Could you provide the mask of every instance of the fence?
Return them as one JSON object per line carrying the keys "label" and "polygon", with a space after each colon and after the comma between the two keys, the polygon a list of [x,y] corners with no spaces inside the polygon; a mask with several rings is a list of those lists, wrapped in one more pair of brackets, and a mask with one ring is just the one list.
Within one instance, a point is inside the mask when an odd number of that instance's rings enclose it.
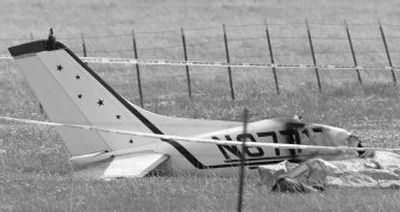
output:
{"label": "fence", "polygon": [[[285,67],[277,64],[277,59],[293,62],[295,55],[301,55],[302,59],[308,54],[309,62],[298,61],[286,68],[309,68],[314,70],[316,83],[320,93],[323,89],[320,74],[320,69],[333,69],[343,67],[349,68],[349,65],[329,66],[321,65],[326,57],[340,60],[340,64],[349,59],[354,70],[359,84],[363,84],[363,77],[360,69],[369,67],[359,65],[361,59],[374,63],[374,66],[369,66],[370,69],[382,68],[390,70],[393,86],[397,83],[393,62],[392,55],[400,53],[396,40],[400,39],[400,25],[376,23],[354,23],[350,24],[345,21],[341,23],[310,23],[306,20],[302,23],[269,23],[238,25],[222,25],[222,27],[211,27],[144,32],[134,32],[132,29],[131,33],[103,35],[81,35],[77,37],[58,37],[58,39],[70,44],[72,50],[81,54],[85,57],[105,54],[109,56],[126,56],[135,58],[135,68],[140,102],[143,107],[143,91],[141,79],[141,71],[140,58],[166,58],[170,60],[183,61],[180,65],[185,67],[188,97],[192,99],[191,72],[191,67],[195,65],[190,59],[200,60],[227,61],[220,63],[219,67],[226,67],[231,99],[235,99],[234,81],[232,75],[232,68],[238,59],[249,61],[261,58],[264,64],[269,60],[269,66],[263,66],[272,70],[273,77],[276,93],[280,95],[280,86],[277,68]],[[0,38],[0,43],[8,44],[35,39],[31,32],[29,38]],[[352,36],[351,32],[355,32],[363,36]],[[387,34],[386,28],[391,29],[391,34]],[[393,42],[389,49],[389,39]],[[357,45],[357,42],[362,42],[362,45]],[[173,66],[178,63],[168,63]],[[212,45],[208,50],[207,45]],[[193,37],[190,41],[187,37]],[[299,45],[301,48],[293,48]],[[210,49],[214,52],[206,52]],[[283,41],[277,43],[272,41]],[[375,36],[370,35],[376,32]]]}

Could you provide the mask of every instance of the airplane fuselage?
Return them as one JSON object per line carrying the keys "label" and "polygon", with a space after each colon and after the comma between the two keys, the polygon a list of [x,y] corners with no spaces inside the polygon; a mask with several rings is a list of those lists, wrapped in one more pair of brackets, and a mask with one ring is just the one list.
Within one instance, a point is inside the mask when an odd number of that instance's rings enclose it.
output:
{"label": "airplane fuselage", "polygon": [[[240,166],[242,153],[245,159],[245,165],[250,168],[255,168],[260,165],[280,162],[284,160],[298,161],[308,154],[301,150],[285,149],[279,149],[264,147],[245,147],[243,151],[241,144],[235,145],[193,143],[178,141],[174,143],[167,141],[154,146],[154,151],[159,152],[165,152],[171,157],[164,165],[159,168],[171,173],[180,172],[195,172],[200,171],[204,173],[228,173],[233,171],[232,167]],[[243,127],[236,127],[194,136],[196,138],[239,141],[243,139],[253,142],[276,143],[296,144],[309,143],[304,129],[300,130],[290,129],[285,128],[285,121],[278,119],[270,119],[254,122],[249,124],[246,134],[243,133]],[[311,130],[315,133],[322,133],[322,128],[318,126],[314,126]]]}

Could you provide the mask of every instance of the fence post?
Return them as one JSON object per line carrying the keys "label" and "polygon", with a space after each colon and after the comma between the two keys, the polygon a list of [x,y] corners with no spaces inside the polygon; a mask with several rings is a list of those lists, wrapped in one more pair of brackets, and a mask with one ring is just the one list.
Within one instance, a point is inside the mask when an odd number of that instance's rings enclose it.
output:
{"label": "fence post", "polygon": [[[310,31],[310,29],[307,19],[305,21],[306,25],[308,38],[311,52],[312,57],[313,61],[313,65],[316,66],[317,64],[316,65],[316,60],[313,46],[312,39]],[[322,91],[320,79],[319,72],[317,67],[314,68],[317,80],[319,92],[321,92]]]}
{"label": "fence post", "polygon": [[[354,64],[355,67],[359,66],[358,65],[355,53],[353,46],[351,37],[347,21],[345,20],[344,19],[344,23],[346,31],[347,37],[349,42],[350,48],[351,51]],[[362,85],[363,84],[361,76],[360,71],[357,67],[356,70],[356,71],[359,83]]]}
{"label": "fence post", "polygon": [[[139,93],[141,107],[144,108],[143,99],[142,88],[141,83],[141,79],[139,65],[138,63],[135,64],[137,77]],[[132,35],[133,49],[134,53],[134,57],[137,61],[138,57],[137,48],[135,34],[133,29],[131,33]]]}
{"label": "fence post", "polygon": [[[223,24],[223,30],[224,40],[225,48],[227,63],[230,64],[230,60],[228,44],[226,30],[225,24]],[[232,77],[231,68],[232,67],[228,66],[229,83],[230,84],[231,96],[232,100],[235,100],[235,96],[234,91]]]}
{"label": "fence post", "polygon": [[[271,64],[275,65],[274,64],[274,59],[273,54],[272,47],[270,39],[269,31],[268,29],[267,20],[265,20],[265,26],[266,34],[268,45],[270,58]],[[276,69],[273,65],[272,69],[274,77],[275,84],[276,90],[278,95],[280,95],[279,85],[276,70]]]}
{"label": "fence post", "polygon": [[[185,61],[188,61],[187,52],[186,44],[186,40],[184,30],[182,26],[181,29],[181,34],[183,47],[184,57]],[[191,82],[189,70],[189,66],[187,65],[185,65],[186,71],[187,81],[188,87],[188,91],[189,97],[192,101],[192,99]]]}
{"label": "fence post", "polygon": [[391,70],[394,86],[397,84],[396,76],[394,72],[392,62],[388,48],[385,35],[381,24],[379,20],[378,24],[379,22],[379,27],[381,35],[384,45],[388,61],[390,68],[391,66]]}
{"label": "fence post", "polygon": [[82,44],[83,56],[86,57],[87,55],[86,46],[85,42],[84,35],[85,34],[81,33],[81,40]]}
{"label": "fence post", "polygon": [[248,110],[245,108],[243,112],[243,134],[241,135],[245,135],[241,138],[242,146],[241,144],[242,147],[240,155],[240,163],[239,182],[239,187],[237,205],[237,210],[238,212],[242,212],[243,199],[245,174],[245,155],[246,145],[247,131],[249,115]]}
{"label": "fence post", "polygon": [[33,33],[31,31],[30,36],[30,40],[33,41],[34,39]]}

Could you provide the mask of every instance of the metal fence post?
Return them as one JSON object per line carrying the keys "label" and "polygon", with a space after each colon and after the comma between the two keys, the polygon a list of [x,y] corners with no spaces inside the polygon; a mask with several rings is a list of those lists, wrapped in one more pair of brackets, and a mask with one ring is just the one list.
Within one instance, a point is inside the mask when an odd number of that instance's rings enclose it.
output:
{"label": "metal fence post", "polygon": [[[185,61],[188,61],[187,51],[186,44],[186,40],[184,30],[182,26],[181,29],[181,34],[183,47],[184,57]],[[189,70],[189,66],[187,65],[185,65],[186,71],[187,81],[188,87],[188,91],[189,97],[192,101],[192,99],[191,82]]]}
{"label": "metal fence post", "polygon": [[379,20],[379,27],[381,35],[384,45],[388,61],[390,68],[391,66],[391,70],[394,86],[398,83],[397,82],[395,72],[394,73],[392,62],[389,51],[385,35],[381,24]]}
{"label": "metal fence post", "polygon": [[345,20],[344,19],[344,23],[347,36],[349,43],[350,49],[351,51],[354,64],[355,68],[356,66],[356,71],[359,83],[362,85],[363,84],[361,76],[360,71],[357,67],[358,65],[355,53],[353,46],[351,37],[347,21]]}
{"label": "metal fence post", "polygon": [[[224,23],[223,25],[223,32],[225,48],[227,63],[230,64],[230,60],[228,44],[227,37],[226,28]],[[235,96],[234,91],[232,77],[231,68],[232,67],[228,66],[229,83],[230,84],[231,96],[232,100],[235,100]]]}
{"label": "metal fence post", "polygon": [[85,41],[83,32],[82,34],[81,32],[81,40],[82,44],[83,56],[86,57],[87,57],[87,53]]}
{"label": "metal fence post", "polygon": [[[144,108],[143,97],[141,82],[141,79],[139,65],[138,63],[135,64],[136,70],[137,78],[139,93],[141,107]],[[138,57],[137,48],[135,34],[133,29],[131,33],[132,35],[133,49],[134,53],[134,57],[137,61]]]}
{"label": "metal fence post", "polygon": [[[313,46],[311,34],[309,25],[307,19],[305,21],[306,25],[308,38],[311,52],[312,57],[313,61],[313,65],[316,66],[317,64],[316,65],[316,60]],[[319,92],[321,92],[322,91],[320,79],[318,68],[314,67],[316,68],[314,68],[317,80]]]}
{"label": "metal fence post", "polygon": [[249,117],[248,110],[245,108],[243,112],[243,137],[241,141],[242,141],[242,150],[240,156],[240,163],[239,182],[239,187],[237,205],[237,211],[240,212],[242,211],[243,201],[244,186],[245,174],[245,156],[246,144],[248,121]]}
{"label": "metal fence post", "polygon": [[[273,54],[272,47],[270,39],[269,31],[268,29],[267,20],[265,20],[265,26],[266,34],[268,45],[270,58],[271,64],[274,64],[274,59]],[[279,85],[276,70],[276,69],[273,65],[272,69],[274,77],[275,85],[277,94],[280,95]]]}

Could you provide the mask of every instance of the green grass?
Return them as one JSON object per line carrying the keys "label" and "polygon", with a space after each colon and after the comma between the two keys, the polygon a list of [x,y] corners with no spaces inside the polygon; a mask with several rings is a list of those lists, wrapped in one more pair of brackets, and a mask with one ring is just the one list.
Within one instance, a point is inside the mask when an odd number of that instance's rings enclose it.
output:
{"label": "green grass", "polygon": [[[146,34],[137,33],[140,58],[182,59],[179,27],[186,27],[190,59],[225,61],[221,28],[192,31],[188,28],[254,23],[262,23],[265,17],[269,23],[303,22],[306,17],[311,22],[331,22],[340,23],[346,18],[350,23],[361,22],[375,22],[378,17],[384,22],[396,24],[400,15],[397,1],[316,1],[308,0],[292,2],[283,0],[268,1],[135,1],[67,1],[5,1],[1,3],[0,11],[3,15],[0,19],[0,38],[29,38],[29,32],[37,38],[46,38],[49,26],[54,27],[58,38],[80,54],[80,32],[90,35],[123,34],[133,30],[139,31],[179,30],[171,32]],[[191,68],[194,100],[190,101],[187,96],[184,67],[141,66],[146,109],[162,114],[183,117],[230,120],[240,120],[243,107],[249,108],[252,120],[260,120],[267,117],[290,117],[296,113],[303,115],[306,121],[330,124],[354,131],[368,146],[399,147],[400,110],[398,106],[400,91],[391,85],[390,71],[362,71],[365,86],[358,85],[354,71],[320,70],[323,92],[318,94],[313,70],[278,70],[281,92],[279,97],[275,93],[271,70],[252,70],[232,69],[237,101],[230,101],[226,68]],[[91,210],[154,211],[231,211],[235,209],[236,201],[237,182],[235,177],[202,176],[167,176],[105,182],[94,180],[83,180],[74,178],[68,162],[68,153],[58,134],[51,128],[4,122],[0,124],[0,148],[8,151],[1,157],[0,186],[0,210],[69,211]],[[399,207],[397,190],[333,188],[321,193],[295,195],[270,192],[270,188],[258,185],[259,180],[255,174],[247,178],[245,193],[245,211],[314,211],[318,210],[337,211],[369,210],[394,211]],[[0,115],[46,120],[46,116],[39,111],[38,103],[17,67],[11,62],[2,61],[0,65]],[[134,66],[90,65],[119,92],[133,102],[139,103]],[[277,63],[311,63],[307,40],[300,38],[290,40],[274,38],[273,43]],[[268,58],[265,39],[230,41],[231,56],[233,61],[254,62],[266,62]],[[352,64],[346,40],[333,40],[315,39],[317,62],[322,63]],[[90,56],[132,56],[131,52],[117,50],[131,48],[130,35],[113,38],[86,38]],[[355,40],[360,64],[386,64],[383,46],[380,39],[364,40]],[[228,27],[228,37],[233,38],[263,37],[263,26],[245,27]],[[273,36],[288,35],[305,36],[304,26],[289,25],[285,26],[271,26],[271,32]],[[314,36],[345,36],[343,26],[323,26],[311,25]],[[353,36],[379,36],[376,26],[351,26]],[[397,40],[389,38],[394,63],[399,59]],[[8,46],[24,41],[13,40],[0,40],[1,53],[5,53]],[[388,35],[399,35],[398,28],[385,26]],[[148,49],[162,46],[172,46],[178,48]],[[326,54],[335,51],[348,53]],[[66,37],[77,37],[77,39],[62,39]],[[97,52],[103,50],[112,51],[107,53]]]}

